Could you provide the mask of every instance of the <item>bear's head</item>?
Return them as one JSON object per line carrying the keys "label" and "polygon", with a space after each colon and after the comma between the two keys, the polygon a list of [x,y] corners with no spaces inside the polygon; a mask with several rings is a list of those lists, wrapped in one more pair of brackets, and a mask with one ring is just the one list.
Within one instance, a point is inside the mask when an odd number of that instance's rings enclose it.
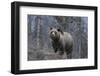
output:
{"label": "bear's head", "polygon": [[62,30],[58,28],[59,29],[53,28],[51,26],[50,31],[49,33],[52,40],[59,40],[60,36],[60,34],[63,34],[63,31]]}

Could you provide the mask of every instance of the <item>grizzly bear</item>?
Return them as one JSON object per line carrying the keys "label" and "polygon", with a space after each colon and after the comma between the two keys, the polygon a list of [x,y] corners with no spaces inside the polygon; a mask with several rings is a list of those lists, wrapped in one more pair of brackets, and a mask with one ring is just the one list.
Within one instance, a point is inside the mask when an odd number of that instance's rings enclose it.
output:
{"label": "grizzly bear", "polygon": [[54,28],[50,28],[49,34],[51,39],[52,46],[54,50],[55,54],[58,50],[60,53],[58,54],[63,55],[65,51],[67,58],[72,58],[73,42],[73,39],[70,33],[66,32],[63,32],[59,27],[58,29]]}

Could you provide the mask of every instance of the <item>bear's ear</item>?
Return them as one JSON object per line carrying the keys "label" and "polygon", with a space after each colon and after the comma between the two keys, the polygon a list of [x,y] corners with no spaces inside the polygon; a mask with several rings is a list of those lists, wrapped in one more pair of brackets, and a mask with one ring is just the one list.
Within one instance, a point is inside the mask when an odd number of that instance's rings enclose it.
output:
{"label": "bear's ear", "polygon": [[58,28],[57,30],[60,32],[61,30]]}
{"label": "bear's ear", "polygon": [[52,27],[50,27],[50,30],[52,30]]}
{"label": "bear's ear", "polygon": [[60,34],[63,34],[63,31],[59,28],[56,30],[62,33]]}

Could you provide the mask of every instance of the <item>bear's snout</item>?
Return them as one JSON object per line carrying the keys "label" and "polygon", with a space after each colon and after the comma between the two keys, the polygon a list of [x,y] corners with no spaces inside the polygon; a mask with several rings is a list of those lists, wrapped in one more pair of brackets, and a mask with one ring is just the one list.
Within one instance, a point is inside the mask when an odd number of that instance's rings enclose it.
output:
{"label": "bear's snout", "polygon": [[55,36],[55,32],[50,33],[53,35],[51,36]]}

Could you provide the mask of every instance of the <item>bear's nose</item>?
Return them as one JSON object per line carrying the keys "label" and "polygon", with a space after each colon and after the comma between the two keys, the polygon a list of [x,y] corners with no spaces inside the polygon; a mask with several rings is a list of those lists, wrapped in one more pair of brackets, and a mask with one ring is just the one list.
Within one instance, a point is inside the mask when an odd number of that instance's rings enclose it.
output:
{"label": "bear's nose", "polygon": [[55,35],[54,31],[53,33],[52,31],[52,35]]}

